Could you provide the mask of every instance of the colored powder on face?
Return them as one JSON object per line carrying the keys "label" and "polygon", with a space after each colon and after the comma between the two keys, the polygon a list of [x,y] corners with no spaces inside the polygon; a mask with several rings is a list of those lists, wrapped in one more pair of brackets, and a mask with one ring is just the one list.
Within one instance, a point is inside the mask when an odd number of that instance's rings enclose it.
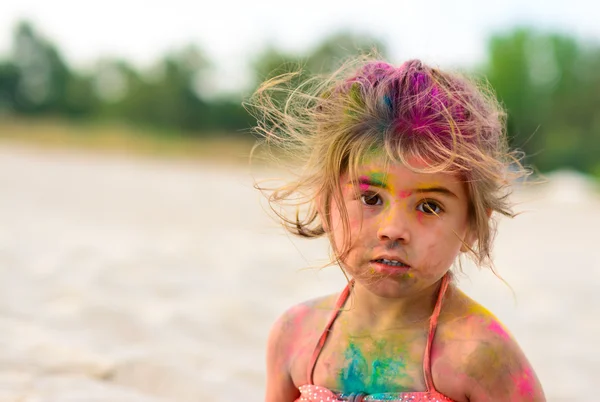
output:
{"label": "colored powder on face", "polygon": [[423,218],[424,216],[423,212],[419,211],[416,212],[416,217],[418,222],[421,223],[423,222]]}
{"label": "colored powder on face", "polygon": [[377,173],[372,173],[368,175],[361,175],[359,178],[359,187],[361,191],[365,191],[370,185],[366,183],[371,183],[372,185],[384,188],[388,187],[385,181],[385,173],[375,172]]}
{"label": "colored powder on face", "polygon": [[407,198],[412,195],[412,191],[404,190],[403,190],[398,193],[398,197],[401,199],[403,199]]}
{"label": "colored powder on face", "polygon": [[374,183],[381,187],[387,187],[386,180],[385,182],[386,175],[385,173],[379,172],[374,172],[369,175],[370,180]]}
{"label": "colored powder on face", "polygon": [[364,175],[359,177],[359,187],[360,191],[366,191],[369,187],[369,185],[365,182],[369,181],[369,177]]}

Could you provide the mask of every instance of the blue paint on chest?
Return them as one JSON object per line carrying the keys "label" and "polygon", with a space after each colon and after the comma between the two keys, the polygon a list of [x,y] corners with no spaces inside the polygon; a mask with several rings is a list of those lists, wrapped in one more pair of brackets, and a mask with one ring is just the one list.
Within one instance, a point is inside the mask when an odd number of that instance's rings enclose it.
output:
{"label": "blue paint on chest", "polygon": [[392,358],[379,358],[374,356],[383,355],[381,351],[383,344],[375,344],[377,350],[367,359],[362,351],[355,344],[350,344],[346,350],[344,356],[348,364],[340,373],[339,379],[344,393],[355,393],[362,392],[370,394],[386,392],[386,384],[406,375],[405,370],[405,363],[401,356],[395,356]]}

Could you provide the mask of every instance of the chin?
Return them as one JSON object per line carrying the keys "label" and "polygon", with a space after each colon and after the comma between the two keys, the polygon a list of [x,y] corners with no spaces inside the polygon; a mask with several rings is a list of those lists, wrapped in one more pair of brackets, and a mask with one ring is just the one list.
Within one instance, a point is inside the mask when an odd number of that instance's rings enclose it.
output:
{"label": "chin", "polygon": [[409,271],[400,275],[390,276],[369,276],[371,277],[357,279],[358,282],[372,293],[380,297],[387,298],[397,298],[407,296],[415,292],[416,291],[415,287],[417,280]]}

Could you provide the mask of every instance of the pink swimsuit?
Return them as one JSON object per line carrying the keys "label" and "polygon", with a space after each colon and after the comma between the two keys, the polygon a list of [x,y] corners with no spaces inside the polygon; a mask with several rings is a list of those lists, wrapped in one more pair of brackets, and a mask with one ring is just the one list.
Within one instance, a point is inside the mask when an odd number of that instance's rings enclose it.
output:
{"label": "pink swimsuit", "polygon": [[430,367],[431,363],[430,358],[431,348],[441,308],[443,297],[447,289],[449,282],[448,274],[442,278],[441,286],[430,322],[428,338],[424,354],[423,365],[423,370],[427,391],[421,392],[381,393],[368,395],[360,393],[361,394],[344,395],[336,393],[326,388],[313,384],[313,374],[316,362],[326,341],[329,332],[348,296],[350,291],[351,283],[346,287],[338,299],[336,305],[335,310],[317,344],[310,363],[308,367],[308,374],[309,384],[298,387],[302,395],[295,402],[345,401],[354,402],[382,402],[386,401],[399,402],[406,401],[417,402],[421,401],[436,402],[453,402],[451,399],[437,391],[434,386]]}

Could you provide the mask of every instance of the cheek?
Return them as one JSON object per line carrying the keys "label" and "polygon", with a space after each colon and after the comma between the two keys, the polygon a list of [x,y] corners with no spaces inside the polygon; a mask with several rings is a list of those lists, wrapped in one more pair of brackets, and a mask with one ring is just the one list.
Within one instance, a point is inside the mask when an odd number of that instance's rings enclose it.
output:
{"label": "cheek", "polygon": [[420,211],[417,211],[415,214],[416,221],[421,224],[423,224],[424,217],[424,213]]}
{"label": "cheek", "polygon": [[360,234],[362,221],[360,211],[356,211],[355,205],[346,205],[347,222],[348,224],[350,238],[348,238],[344,227],[344,222],[340,211],[335,202],[333,202],[331,208],[331,220],[332,226],[331,235],[332,235],[337,249],[340,250],[345,246],[344,242],[349,240],[351,243],[358,238]]}
{"label": "cheek", "polygon": [[450,229],[441,225],[435,225],[434,227],[428,228],[426,236],[427,236],[429,240],[424,254],[429,262],[430,265],[443,265],[448,267],[452,264],[459,253],[462,243],[457,235]]}

